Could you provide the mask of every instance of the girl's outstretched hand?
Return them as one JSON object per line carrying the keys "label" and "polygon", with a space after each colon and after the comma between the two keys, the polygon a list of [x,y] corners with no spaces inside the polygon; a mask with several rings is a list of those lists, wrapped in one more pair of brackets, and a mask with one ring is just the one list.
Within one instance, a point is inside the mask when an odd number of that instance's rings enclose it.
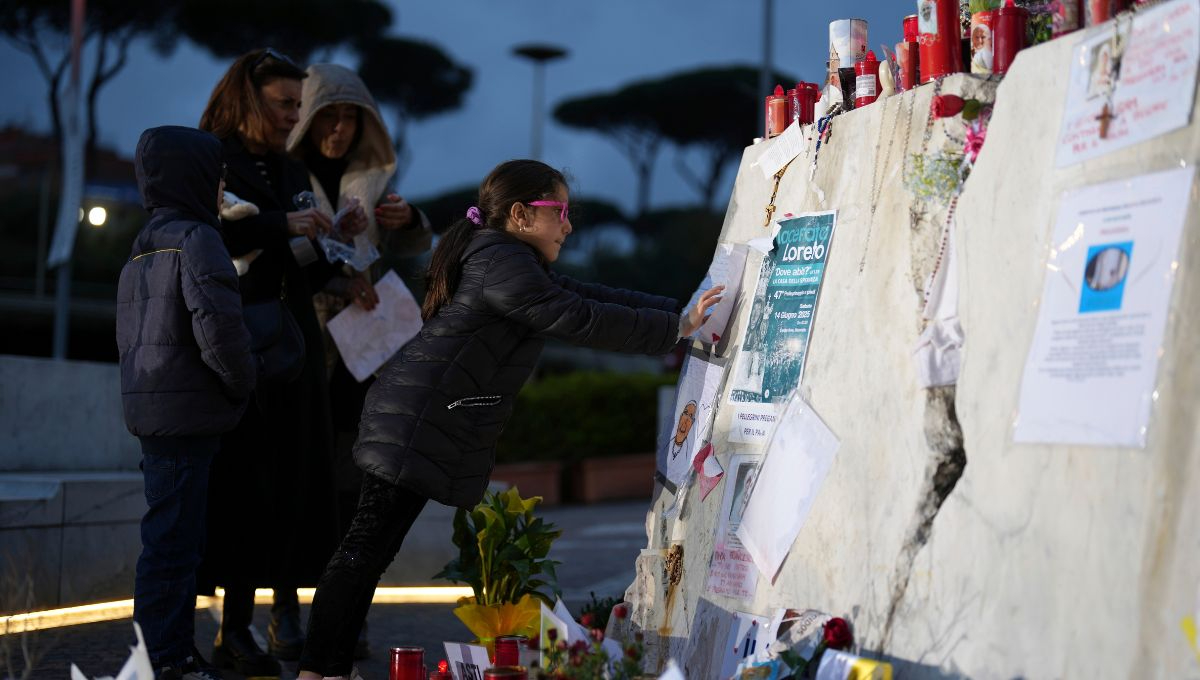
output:
{"label": "girl's outstretched hand", "polygon": [[686,311],[680,326],[681,337],[687,337],[695,333],[706,320],[707,312],[722,300],[721,293],[725,290],[725,285],[718,285],[702,293],[698,301],[694,307]]}

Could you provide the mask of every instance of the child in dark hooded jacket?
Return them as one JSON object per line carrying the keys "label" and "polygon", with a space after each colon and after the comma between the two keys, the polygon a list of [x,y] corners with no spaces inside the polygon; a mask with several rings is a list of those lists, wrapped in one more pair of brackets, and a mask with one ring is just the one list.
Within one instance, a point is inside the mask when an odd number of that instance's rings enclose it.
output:
{"label": "child in dark hooded jacket", "polygon": [[147,509],[141,523],[142,551],[136,568],[134,618],[141,627],[158,678],[219,678],[194,648],[195,573],[202,554],[209,468],[222,434],[236,426],[256,382],[256,369],[242,315],[237,274],[219,233],[218,211],[223,191],[221,143],[209,133],[182,127],[162,127],[145,130],[137,146],[135,166],[143,203],[152,216],[134,240],[131,256],[121,273],[118,289],[117,330],[123,407],[127,428],[140,439]]}

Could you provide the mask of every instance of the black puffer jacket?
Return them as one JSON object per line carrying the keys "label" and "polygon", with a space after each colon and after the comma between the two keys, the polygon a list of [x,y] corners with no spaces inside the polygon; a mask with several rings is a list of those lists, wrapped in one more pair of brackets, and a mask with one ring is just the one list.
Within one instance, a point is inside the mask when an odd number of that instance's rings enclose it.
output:
{"label": "black puffer jacket", "polygon": [[134,240],[130,258],[119,278],[116,330],[120,361],[123,406],[127,427],[136,436],[211,436],[230,431],[239,420],[256,379],[248,332],[243,324],[237,274],[218,231],[217,202],[221,156],[221,143],[208,133],[180,126],[148,129],[138,143],[135,165],[143,202],[152,217]]}
{"label": "black puffer jacket", "polygon": [[461,279],[454,296],[385,367],[368,393],[354,450],[355,461],[364,471],[450,506],[473,507],[482,498],[494,463],[494,446],[513,407],[515,397],[535,366],[546,337],[594,348],[635,353],[660,354],[668,352],[678,340],[679,304],[671,299],[576,282],[548,271],[532,247],[498,230],[486,229],[476,235],[464,253]]}

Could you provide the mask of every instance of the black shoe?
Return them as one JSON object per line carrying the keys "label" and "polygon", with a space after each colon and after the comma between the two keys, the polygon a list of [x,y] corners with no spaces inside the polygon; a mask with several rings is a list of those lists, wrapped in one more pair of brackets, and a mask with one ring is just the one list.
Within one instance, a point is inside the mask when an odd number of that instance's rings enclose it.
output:
{"label": "black shoe", "polygon": [[298,603],[278,603],[271,609],[271,618],[267,632],[269,653],[278,659],[290,661],[299,660],[304,641],[304,636],[300,623],[300,611]]}
{"label": "black shoe", "polygon": [[364,621],[354,648],[353,657],[354,660],[362,660],[370,657],[370,650],[368,640],[368,630],[366,621]]}
{"label": "black shoe", "polygon": [[213,664],[222,669],[230,669],[248,677],[278,677],[281,672],[281,666],[278,661],[260,649],[247,628],[234,631],[219,631],[213,649]]}
{"label": "black shoe", "polygon": [[193,655],[188,657],[182,663],[157,667],[155,669],[155,676],[157,680],[223,680],[221,673],[201,657],[200,652],[194,650]]}

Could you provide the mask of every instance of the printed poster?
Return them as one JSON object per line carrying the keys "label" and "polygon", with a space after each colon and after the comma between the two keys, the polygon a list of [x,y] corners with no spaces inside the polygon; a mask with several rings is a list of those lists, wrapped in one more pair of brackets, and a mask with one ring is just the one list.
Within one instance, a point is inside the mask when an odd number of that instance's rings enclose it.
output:
{"label": "printed poster", "polygon": [[742,545],[736,534],[737,528],[741,523],[745,507],[756,482],[759,465],[762,459],[760,455],[741,454],[733,456],[728,469],[723,476],[725,486],[709,572],[707,586],[708,592],[747,601],[753,598],[758,578],[751,556]]}
{"label": "printed poster", "polygon": [[[1131,23],[1125,18],[1118,21],[1124,44],[1114,43],[1113,21],[1093,31],[1074,48],[1067,90],[1067,99],[1059,135],[1056,166],[1061,168],[1154,138],[1187,125],[1192,112],[1200,53],[1200,0],[1177,0],[1137,12]],[[1112,115],[1105,139],[1100,137],[1101,117],[1106,103]],[[1113,67],[1119,60],[1119,74]],[[1116,52],[1124,52],[1118,61]]]}
{"label": "printed poster", "polygon": [[1155,380],[1176,269],[1178,247],[1193,183],[1193,168],[1183,168],[1083,188],[1064,195],[1059,207],[1033,341],[1024,368],[1014,441],[1021,442],[1057,443],[1102,446],[1144,447],[1151,407],[1155,399]]}
{"label": "printed poster", "polygon": [[803,214],[780,221],[773,248],[760,264],[759,279],[735,373],[731,400],[737,402],[776,402],[784,400],[800,382],[836,220],[836,211]]}

